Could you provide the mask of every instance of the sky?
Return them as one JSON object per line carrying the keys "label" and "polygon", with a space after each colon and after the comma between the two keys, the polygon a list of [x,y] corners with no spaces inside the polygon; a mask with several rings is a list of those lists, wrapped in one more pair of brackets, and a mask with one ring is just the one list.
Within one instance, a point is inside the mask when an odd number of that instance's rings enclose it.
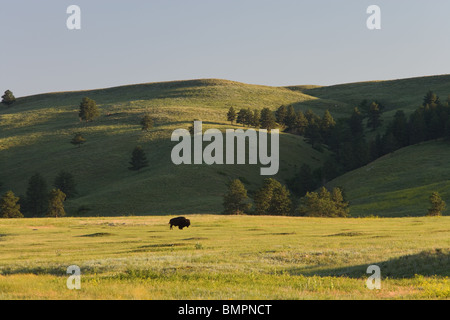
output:
{"label": "sky", "polygon": [[[254,84],[277,86],[310,84],[325,85],[374,80],[385,80],[450,73],[450,1],[386,0],[375,1],[357,0],[149,0],[46,0],[42,1],[2,0],[0,15],[0,93],[10,88],[17,97],[47,92],[84,90],[140,83],[207,78],[225,79]],[[69,16],[66,11],[70,5],[78,5],[81,10],[81,30],[69,30],[65,24]],[[381,10],[381,30],[369,30],[365,24],[370,15],[366,11],[369,5],[378,5]]]}

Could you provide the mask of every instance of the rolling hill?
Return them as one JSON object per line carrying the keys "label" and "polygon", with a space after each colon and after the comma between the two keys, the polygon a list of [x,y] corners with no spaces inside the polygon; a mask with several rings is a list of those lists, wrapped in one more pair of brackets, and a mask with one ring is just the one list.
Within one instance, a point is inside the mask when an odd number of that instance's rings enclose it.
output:
{"label": "rolling hill", "polygon": [[447,162],[450,157],[450,143],[433,141],[407,147],[385,156],[363,167],[348,173],[332,181],[329,186],[340,186],[344,187],[347,197],[351,204],[351,215],[356,216],[376,215],[393,217],[410,216],[425,216],[430,205],[428,199],[432,192],[438,191],[446,202],[450,202],[450,167]]}
{"label": "rolling hill", "polygon": [[[450,92],[450,75],[388,81],[366,82],[325,87],[311,86],[274,87],[245,84],[226,80],[210,79],[141,84],[87,91],[51,93],[19,98],[15,104],[8,108],[0,105],[0,191],[13,190],[17,196],[25,194],[28,178],[36,172],[42,173],[50,186],[59,171],[63,169],[72,173],[77,181],[79,197],[66,202],[68,214],[77,215],[80,208],[89,209],[84,215],[94,216],[217,213],[222,212],[222,199],[228,180],[241,177],[251,194],[260,187],[264,178],[258,174],[260,166],[240,165],[205,165],[175,166],[170,159],[171,150],[176,143],[169,141],[174,129],[189,127],[194,119],[202,120],[205,128],[240,128],[224,121],[228,108],[268,108],[275,110],[281,105],[293,105],[298,110],[311,109],[320,116],[328,108],[335,118],[348,117],[355,106],[363,99],[377,99],[386,105],[385,120],[389,120],[398,109],[409,112],[417,108],[428,90],[434,90],[444,101]],[[446,147],[438,143],[430,143],[404,149],[376,161],[372,164],[338,178],[332,184],[344,186],[353,206],[352,215],[402,216],[422,214],[428,192],[436,187],[448,196],[446,164],[442,155]],[[327,155],[312,149],[301,137],[288,134],[280,134],[280,169],[276,178],[282,181],[290,177],[305,163],[313,167],[321,166]],[[84,96],[95,99],[102,115],[93,122],[80,122],[78,115],[79,103]],[[131,152],[136,145],[142,145],[147,154],[150,166],[138,172],[127,170]],[[154,129],[148,132],[142,132],[139,122],[143,114],[150,114],[155,120]],[[68,143],[78,131],[84,135],[88,142],[79,149]]]}
{"label": "rolling hill", "polygon": [[[77,181],[79,197],[66,203],[69,214],[76,214],[79,208],[89,208],[88,215],[127,215],[189,213],[220,213],[222,209],[222,199],[228,180],[242,176],[250,192],[259,188],[263,179],[259,174],[260,166],[240,165],[208,166],[204,165],[178,166],[172,164],[170,156],[175,143],[169,140],[174,129],[188,128],[194,119],[204,120],[204,128],[239,128],[224,121],[229,106],[257,108],[268,107],[274,110],[282,104],[288,104],[315,99],[307,95],[284,88],[257,86],[222,80],[195,80],[176,82],[145,84],[90,91],[53,93],[21,98],[10,108],[2,107],[0,113],[0,179],[3,185],[1,192],[11,189],[18,195],[24,195],[29,177],[39,171],[50,185],[59,171],[63,169],[72,173]],[[315,167],[321,165],[325,155],[314,150],[300,137],[282,133],[280,140],[281,165],[277,178],[282,180],[292,175],[303,162]],[[95,100],[102,115],[94,121],[86,123],[78,119],[79,103],[85,95]],[[131,152],[136,145],[142,145],[147,154],[150,166],[138,172],[128,170]],[[139,123],[143,114],[150,114],[155,120],[155,127],[150,132],[143,132]],[[88,142],[80,148],[76,148],[69,143],[73,135],[80,131]]]}

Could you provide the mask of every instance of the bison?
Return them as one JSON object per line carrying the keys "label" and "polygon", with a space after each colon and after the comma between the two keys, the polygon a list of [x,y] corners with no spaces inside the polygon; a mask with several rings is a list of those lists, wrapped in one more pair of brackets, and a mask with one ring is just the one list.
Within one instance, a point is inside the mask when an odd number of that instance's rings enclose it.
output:
{"label": "bison", "polygon": [[190,220],[185,218],[186,217],[178,217],[170,220],[169,225],[170,223],[170,230],[174,226],[178,227],[180,230],[183,230],[183,228],[191,226],[190,225]]}

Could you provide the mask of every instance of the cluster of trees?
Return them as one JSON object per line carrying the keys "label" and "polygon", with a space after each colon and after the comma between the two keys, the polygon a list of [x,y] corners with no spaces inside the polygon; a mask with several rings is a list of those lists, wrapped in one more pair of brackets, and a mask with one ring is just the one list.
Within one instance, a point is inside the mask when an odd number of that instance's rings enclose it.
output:
{"label": "cluster of trees", "polygon": [[[361,112],[359,108],[355,108],[351,117],[338,122],[334,129],[330,140],[328,144],[330,148],[334,153],[334,158],[329,162],[324,170],[329,175],[324,177],[327,180],[332,179],[338,175],[363,166],[385,155],[407,146],[430,140],[442,138],[450,139],[450,98],[445,104],[441,103],[438,96],[431,91],[429,91],[424,98],[422,106],[420,107],[408,117],[404,111],[400,110],[396,112],[392,121],[388,123],[383,134],[378,134],[367,142],[363,124],[366,117],[364,112]],[[379,126],[382,120],[377,120]],[[369,118],[366,123],[371,124]]]}
{"label": "cluster of trees", "polygon": [[[314,190],[329,181],[345,173],[363,166],[385,155],[407,146],[429,140],[443,138],[450,140],[450,98],[445,104],[441,103],[438,96],[430,90],[424,97],[422,105],[408,117],[402,110],[396,112],[392,121],[387,124],[384,133],[380,133],[367,140],[366,128],[373,130],[379,128],[382,123],[381,116],[385,107],[379,102],[370,103],[366,100],[362,101],[349,118],[340,119],[335,122],[331,121],[327,133],[322,129],[323,134],[317,134],[318,139],[311,139],[311,130],[309,134],[305,131],[304,135],[311,144],[318,143],[327,145],[332,154],[322,167],[313,170],[307,165],[303,165],[297,174],[287,181],[287,185],[296,196],[304,196],[306,192]],[[321,132],[316,127],[312,132]],[[330,117],[324,115],[322,121]],[[292,111],[287,113],[293,115]]]}
{"label": "cluster of trees", "polygon": [[227,119],[232,125],[236,120],[236,123],[241,124],[248,127],[260,128],[269,130],[274,129],[277,127],[276,119],[272,111],[268,108],[264,108],[261,110],[256,109],[252,110],[249,108],[241,108],[237,114],[233,107],[230,107],[227,115]]}
{"label": "cluster of trees", "polygon": [[273,215],[286,216],[291,215],[312,216],[335,217],[345,217],[349,214],[348,202],[345,202],[344,197],[340,188],[333,189],[330,193],[324,186],[319,193],[312,192],[308,192],[304,198],[302,198],[300,207],[295,209],[291,194],[287,188],[278,181],[272,178],[264,179],[263,185],[255,194],[253,198],[254,207],[253,211],[251,201],[247,194],[247,191],[243,183],[238,179],[233,180],[229,185],[223,201],[224,213],[234,215],[243,214],[266,215]]}
{"label": "cluster of trees", "polygon": [[25,216],[34,217],[60,217],[65,216],[64,202],[69,198],[74,198],[77,194],[76,185],[73,175],[63,170],[56,177],[53,184],[54,188],[49,192],[45,180],[38,172],[29,179],[26,192],[26,196],[17,197],[12,191],[8,191],[1,197],[0,204],[0,217],[5,218],[20,218]]}
{"label": "cluster of trees", "polygon": [[1,97],[2,99],[1,103],[7,105],[5,106],[9,106],[12,105],[15,101],[16,103],[16,99],[12,92],[9,90],[7,90],[3,93],[5,94]]}

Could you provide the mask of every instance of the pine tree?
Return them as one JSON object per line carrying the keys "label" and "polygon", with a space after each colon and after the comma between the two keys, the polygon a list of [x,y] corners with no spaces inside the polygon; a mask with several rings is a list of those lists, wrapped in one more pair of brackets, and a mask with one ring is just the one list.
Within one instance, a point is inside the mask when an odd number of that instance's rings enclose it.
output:
{"label": "pine tree", "polygon": [[230,184],[228,188],[228,192],[224,196],[224,201],[223,203],[225,211],[224,210],[225,214],[236,215],[245,213],[250,209],[251,205],[248,201],[247,191],[242,183],[239,179],[234,179]]}
{"label": "pine tree", "polygon": [[370,106],[368,115],[368,119],[367,126],[373,130],[374,131],[379,127],[380,127],[382,123],[382,119],[381,118],[382,112],[380,107],[378,103],[373,102]]}
{"label": "pine tree", "polygon": [[391,130],[394,137],[396,141],[397,147],[400,148],[407,146],[409,143],[408,125],[406,116],[404,112],[400,110],[395,113],[394,118],[389,128],[389,130]]}
{"label": "pine tree", "polygon": [[269,211],[268,213],[272,215],[282,216],[286,216],[291,214],[291,210],[292,202],[290,197],[290,193],[286,187],[280,184],[281,185],[276,186],[272,194]]}
{"label": "pine tree", "polygon": [[99,111],[98,109],[95,101],[89,98],[85,97],[86,98],[83,98],[81,103],[80,106],[79,117],[83,120],[87,122],[90,121],[99,116]]}
{"label": "pine tree", "polygon": [[293,131],[295,129],[296,125],[297,115],[292,105],[290,105],[287,109],[287,111],[285,119],[285,124],[288,128],[289,131]]}
{"label": "pine tree", "polygon": [[410,119],[408,124],[409,140],[410,144],[416,144],[425,141],[427,137],[427,129],[424,114],[424,109],[423,108],[416,110],[410,117]]}
{"label": "pine tree", "polygon": [[239,109],[241,110],[237,113],[237,117],[236,122],[239,124],[245,125],[246,124],[247,114],[247,109]]}
{"label": "pine tree", "polygon": [[349,120],[349,123],[352,136],[362,136],[364,135],[363,118],[364,118],[358,108],[355,108]]}
{"label": "pine tree", "polygon": [[259,128],[260,126],[260,121],[261,115],[259,110],[257,109],[256,108],[253,112],[252,122],[252,126],[256,128]]}
{"label": "pine tree", "polygon": [[446,208],[446,204],[444,200],[443,200],[438,192],[433,192],[429,199],[431,204],[431,208],[428,211],[428,216],[438,216],[442,215],[442,213]]}
{"label": "pine tree", "polygon": [[26,198],[25,202],[26,206],[26,210],[31,216],[36,217],[41,217],[45,215],[48,204],[48,199],[47,184],[43,177],[38,173],[37,173],[31,177],[28,182],[28,187],[26,193]]}
{"label": "pine tree", "polygon": [[285,120],[287,113],[287,111],[286,106],[282,105],[277,110],[275,114],[277,123],[279,123],[281,125],[286,125]]}
{"label": "pine tree", "polygon": [[128,163],[132,166],[128,168],[131,170],[137,171],[143,168],[148,166],[148,162],[144,151],[142,147],[141,146],[137,146],[133,151],[131,161]]}
{"label": "pine tree", "polygon": [[6,90],[3,96],[2,97],[2,101],[0,102],[8,106],[12,105],[16,100],[16,99],[13,94],[10,90]]}
{"label": "pine tree", "polygon": [[336,122],[329,111],[330,110],[326,110],[321,120],[321,128],[323,132],[327,132],[336,125]]}
{"label": "pine tree", "polygon": [[64,208],[64,202],[66,198],[66,195],[61,190],[57,189],[54,189],[50,192],[48,206],[48,210],[46,216],[49,217],[62,217],[66,215]]}
{"label": "pine tree", "polygon": [[432,91],[430,89],[424,97],[423,100],[423,106],[430,105],[428,106],[437,105],[440,103],[439,97]]}
{"label": "pine tree", "polygon": [[298,111],[296,119],[296,126],[298,134],[302,135],[302,137],[305,133],[309,123],[308,124],[308,120],[302,111]]}
{"label": "pine tree", "polygon": [[304,163],[301,167],[299,172],[291,179],[286,182],[288,186],[295,196],[302,197],[309,191],[312,191],[318,187],[317,182],[313,174],[311,167]]}
{"label": "pine tree", "polygon": [[4,194],[0,200],[0,217],[3,218],[23,218],[23,215],[20,211],[20,205],[18,204],[19,198],[15,196],[13,192],[9,191]]}
{"label": "pine tree", "polygon": [[149,115],[145,115],[142,119],[140,123],[143,131],[148,131],[153,128],[154,123],[153,118]]}
{"label": "pine tree", "polygon": [[259,215],[289,215],[291,211],[291,203],[290,194],[286,187],[276,180],[271,178],[269,178],[264,180],[262,188],[258,190],[254,197],[255,207],[255,213]]}
{"label": "pine tree", "polygon": [[68,199],[73,197],[77,195],[76,185],[75,180],[72,174],[63,170],[59,172],[59,173],[55,179],[53,186],[58,189],[62,191],[66,196]]}
{"label": "pine tree", "polygon": [[232,125],[233,123],[236,119],[236,116],[237,118],[236,112],[233,107],[230,107],[228,112],[227,115],[227,121],[231,121],[230,122]]}
{"label": "pine tree", "polygon": [[276,124],[275,117],[271,110],[268,108],[263,108],[261,111],[261,116],[260,121],[261,127],[262,129],[266,129],[269,131],[272,129],[276,128]]}
{"label": "pine tree", "polygon": [[301,205],[298,211],[299,214],[304,216],[319,217],[347,217],[349,213],[348,202],[345,202],[341,188],[334,188],[331,193],[323,186],[318,192],[308,192],[305,197],[301,201]]}
{"label": "pine tree", "polygon": [[244,125],[247,125],[249,127],[253,125],[253,113],[251,109],[249,108],[247,108],[245,113],[244,120]]}
{"label": "pine tree", "polygon": [[86,140],[82,135],[81,133],[76,133],[74,137],[70,142],[70,143],[79,147],[86,142]]}

